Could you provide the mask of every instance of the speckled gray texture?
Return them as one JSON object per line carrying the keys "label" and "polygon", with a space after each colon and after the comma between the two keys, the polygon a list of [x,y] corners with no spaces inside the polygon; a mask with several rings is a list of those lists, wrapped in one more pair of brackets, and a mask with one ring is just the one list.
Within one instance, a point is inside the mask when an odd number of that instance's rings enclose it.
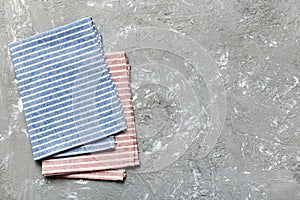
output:
{"label": "speckled gray texture", "polygon": [[[298,145],[300,138],[300,105],[300,89],[299,85],[300,71],[300,0],[268,0],[264,1],[228,0],[146,0],[73,0],[69,1],[55,0],[0,0],[0,175],[0,199],[22,199],[26,200],[47,199],[196,199],[300,199],[300,149]],[[107,51],[126,50],[132,65],[132,83],[140,146],[142,167],[128,171],[128,177],[125,183],[77,180],[53,179],[42,178],[40,164],[33,161],[21,104],[12,67],[7,50],[7,43],[86,17],[92,15],[103,36]]]}

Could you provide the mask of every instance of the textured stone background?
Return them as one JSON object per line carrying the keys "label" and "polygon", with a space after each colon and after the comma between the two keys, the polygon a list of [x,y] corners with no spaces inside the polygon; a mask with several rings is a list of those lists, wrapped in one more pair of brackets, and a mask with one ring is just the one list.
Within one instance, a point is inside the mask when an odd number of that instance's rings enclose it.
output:
{"label": "textured stone background", "polygon": [[[300,71],[300,1],[296,0],[200,0],[148,0],[72,0],[68,1],[56,0],[0,0],[0,156],[0,199],[76,199],[80,200],[97,199],[300,199],[300,153],[299,144],[300,89],[299,85]],[[105,40],[112,42],[106,44],[107,50],[122,49],[113,43],[115,37],[124,38],[133,31],[147,27],[158,27],[194,39],[207,51],[220,74],[220,80],[227,95],[223,100],[226,116],[219,136],[214,137],[208,152],[202,153],[203,138],[199,135],[180,158],[170,164],[152,172],[136,173],[135,169],[129,170],[127,180],[123,183],[78,180],[46,179],[41,176],[41,165],[32,161],[30,145],[27,139],[26,127],[12,66],[7,51],[7,43],[80,19],[87,16],[92,16]],[[139,103],[159,105],[158,111],[165,111],[166,116],[155,116],[159,119],[167,121],[167,127],[176,129],[168,117],[176,114],[176,98],[166,96],[162,89],[153,87],[154,97],[172,104],[159,103],[141,98],[135,101],[135,110],[142,112],[145,108],[139,107]],[[146,52],[156,60],[160,59],[160,54]],[[182,52],[192,53],[190,47],[187,43]],[[137,123],[141,129],[144,119],[138,116]],[[161,149],[161,144],[156,142],[154,150]],[[153,118],[148,124],[149,129],[153,123]],[[129,45],[135,42],[131,40],[126,41]]]}

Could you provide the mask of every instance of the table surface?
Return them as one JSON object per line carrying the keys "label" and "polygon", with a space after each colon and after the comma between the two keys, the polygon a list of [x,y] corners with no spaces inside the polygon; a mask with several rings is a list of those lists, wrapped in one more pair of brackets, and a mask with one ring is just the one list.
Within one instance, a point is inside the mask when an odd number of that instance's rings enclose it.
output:
{"label": "table surface", "polygon": [[[300,153],[299,144],[300,88],[299,84],[300,74],[300,1],[296,0],[261,1],[233,0],[172,0],[168,1],[156,0],[145,1],[139,0],[39,0],[0,0],[0,172],[0,199],[76,199],[80,200],[97,199],[272,199],[300,199]],[[132,67],[131,80],[141,163],[141,167],[129,169],[125,183],[84,180],[73,180],[54,178],[44,178],[41,174],[41,163],[33,161],[21,101],[19,97],[15,76],[8,52],[7,44],[82,18],[91,15],[103,37],[106,52],[126,50]]]}

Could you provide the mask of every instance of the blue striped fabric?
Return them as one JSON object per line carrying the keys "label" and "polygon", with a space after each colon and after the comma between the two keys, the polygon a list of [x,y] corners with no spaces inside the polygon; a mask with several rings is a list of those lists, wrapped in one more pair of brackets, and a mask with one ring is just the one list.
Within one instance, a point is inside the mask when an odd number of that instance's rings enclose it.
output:
{"label": "blue striped fabric", "polygon": [[[108,150],[113,150],[115,147],[115,141],[113,136],[110,136],[110,137],[100,140],[95,141],[84,145],[67,150],[63,152],[61,152],[50,157],[54,158],[57,158],[71,156],[88,153],[97,152]],[[98,40],[101,45],[102,43],[102,37],[99,33],[98,35]],[[108,68],[109,74],[110,72]]]}
{"label": "blue striped fabric", "polygon": [[105,144],[108,150],[114,147],[113,138],[105,138],[125,129],[126,125],[122,107],[106,63],[101,42],[99,42],[99,36],[91,18],[89,17],[35,36],[16,42],[9,44],[10,53],[14,66],[20,94],[23,104],[27,126],[31,141],[34,159],[39,160],[52,155],[71,149],[73,155],[84,153],[88,153],[88,148],[81,148],[74,150],[75,147],[98,140],[105,139],[98,143]]}
{"label": "blue striped fabric", "polygon": [[114,136],[111,136],[105,139],[95,141],[84,145],[67,150],[51,156],[51,158],[58,158],[72,156],[76,155],[89,153],[96,152],[114,150],[115,148],[115,141]]}

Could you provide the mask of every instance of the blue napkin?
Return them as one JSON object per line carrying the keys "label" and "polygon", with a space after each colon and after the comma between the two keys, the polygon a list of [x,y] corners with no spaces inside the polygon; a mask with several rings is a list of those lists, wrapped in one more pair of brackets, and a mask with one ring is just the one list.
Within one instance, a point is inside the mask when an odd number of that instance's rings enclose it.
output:
{"label": "blue napkin", "polygon": [[83,147],[75,150],[78,146],[102,139],[99,143],[101,147],[109,149],[114,147],[113,137],[108,137],[127,128],[120,100],[118,96],[106,63],[101,42],[99,42],[99,36],[91,18],[89,17],[64,26],[31,37],[20,41],[9,44],[9,48],[14,66],[20,94],[23,104],[26,122],[31,141],[34,159],[39,160],[61,152],[66,153],[69,148],[72,155],[75,155],[90,152],[89,148]]}

